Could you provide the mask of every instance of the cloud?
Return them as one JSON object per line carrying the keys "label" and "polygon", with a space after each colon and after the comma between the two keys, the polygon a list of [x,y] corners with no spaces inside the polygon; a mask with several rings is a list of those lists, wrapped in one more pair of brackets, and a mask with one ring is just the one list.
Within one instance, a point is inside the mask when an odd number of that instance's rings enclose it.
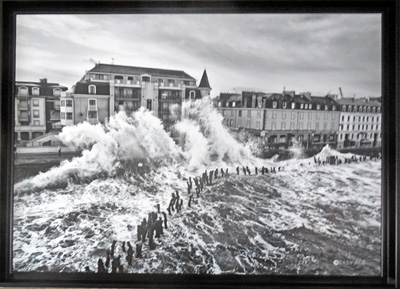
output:
{"label": "cloud", "polygon": [[32,71],[31,78],[22,80],[34,80],[47,71],[57,77],[59,82],[70,87],[82,77],[85,72],[94,66],[88,59],[109,63],[113,57],[116,64],[174,69],[183,70],[199,80],[203,70],[206,66],[214,94],[240,86],[252,86],[261,87],[268,91],[281,91],[284,86],[294,90],[306,90],[318,94],[323,94],[340,86],[351,94],[364,95],[381,95],[381,19],[379,14],[173,14],[135,14],[133,15],[18,15],[17,20],[17,78],[28,77]]}

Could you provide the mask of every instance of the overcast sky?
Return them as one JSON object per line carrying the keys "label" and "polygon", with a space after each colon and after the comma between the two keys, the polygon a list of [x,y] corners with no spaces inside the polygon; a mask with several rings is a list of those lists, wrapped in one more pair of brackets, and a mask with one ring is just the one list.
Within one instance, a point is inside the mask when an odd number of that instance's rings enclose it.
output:
{"label": "overcast sky", "polygon": [[314,95],[325,95],[330,92],[338,95],[341,86],[345,97],[381,96],[381,14],[227,14],[141,15],[17,15],[16,81],[37,81],[45,76],[51,82],[57,82],[70,88],[89,70],[95,65],[93,61],[116,64],[182,70],[199,81],[206,67],[213,96],[237,88],[248,88],[270,92],[282,92],[283,88],[298,92],[309,91]]}

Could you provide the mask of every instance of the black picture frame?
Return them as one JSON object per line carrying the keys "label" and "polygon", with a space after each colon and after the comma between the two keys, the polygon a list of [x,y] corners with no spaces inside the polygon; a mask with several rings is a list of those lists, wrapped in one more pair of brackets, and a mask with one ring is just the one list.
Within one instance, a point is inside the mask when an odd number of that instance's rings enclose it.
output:
{"label": "black picture frame", "polygon": [[[371,0],[351,1],[78,1],[2,1],[2,52],[1,99],[1,151],[0,170],[1,180],[0,209],[0,286],[19,287],[23,286],[48,287],[95,287],[202,288],[249,287],[260,288],[264,287],[279,288],[289,287],[304,288],[336,288],[363,287],[379,288],[400,287],[400,253],[399,249],[400,227],[400,204],[399,195],[400,173],[400,158],[398,152],[400,145],[399,45],[400,33],[400,3],[396,0],[381,1]],[[135,274],[100,275],[93,273],[11,273],[13,203],[12,199],[13,177],[13,122],[15,59],[15,17],[17,13],[185,13],[382,13],[382,113],[383,117],[382,134],[382,267],[381,277],[298,276],[181,275]]]}

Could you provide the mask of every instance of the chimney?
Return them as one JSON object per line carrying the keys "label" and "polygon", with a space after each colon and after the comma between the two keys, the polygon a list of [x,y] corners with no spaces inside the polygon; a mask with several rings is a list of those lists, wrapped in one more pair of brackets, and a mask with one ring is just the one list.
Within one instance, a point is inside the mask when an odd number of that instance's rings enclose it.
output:
{"label": "chimney", "polygon": [[256,106],[256,96],[254,93],[252,96],[252,106],[250,107],[255,108]]}
{"label": "chimney", "polygon": [[44,84],[47,83],[47,78],[42,78],[44,79],[40,79],[40,83]]}

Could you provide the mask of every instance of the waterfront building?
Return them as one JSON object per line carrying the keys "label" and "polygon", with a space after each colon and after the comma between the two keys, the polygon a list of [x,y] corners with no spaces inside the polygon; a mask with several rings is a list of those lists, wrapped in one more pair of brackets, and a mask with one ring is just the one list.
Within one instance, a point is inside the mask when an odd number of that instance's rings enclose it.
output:
{"label": "waterfront building", "polygon": [[381,103],[378,99],[372,100],[368,98],[359,99],[351,98],[343,98],[335,100],[340,106],[340,121],[338,135],[338,148],[377,147],[381,147]]}
{"label": "waterfront building", "polygon": [[211,90],[205,69],[199,86],[195,85],[197,80],[183,71],[162,69],[104,64],[98,64],[93,68],[86,72],[82,79],[73,87],[72,94],[65,97],[65,103],[62,102],[61,111],[66,113],[62,115],[62,125],[71,125],[86,121],[92,124],[104,123],[106,119],[120,111],[124,111],[129,114],[135,111],[141,107],[145,107],[162,120],[164,127],[168,130],[181,116],[181,108],[183,99],[197,99],[209,94]]}
{"label": "waterfront building", "polygon": [[242,91],[242,93],[221,93],[214,103],[223,116],[223,124],[233,129],[245,129],[253,134],[264,138],[266,145],[272,148],[290,147],[295,142],[299,143],[308,148],[320,148],[326,145],[339,148],[381,147],[381,108],[380,97],[373,100],[368,98],[358,99],[338,98],[338,95],[312,96],[310,92],[297,94],[293,91],[285,91],[281,93],[271,93]]}
{"label": "waterfront building", "polygon": [[296,95],[294,91],[286,91],[278,93],[249,92],[245,91],[240,94],[236,94],[222,93],[217,100],[217,106],[224,118],[224,122],[228,127],[232,127],[240,129],[246,129],[253,134],[264,138],[265,142],[268,146],[277,148],[290,146],[295,142],[299,143],[307,147],[322,147],[328,144],[332,146],[336,145],[337,132],[339,124],[339,118],[340,112],[337,110],[338,106],[335,101],[328,97],[319,97],[313,96],[309,93],[302,93]]}
{"label": "waterfront building", "polygon": [[15,86],[15,126],[14,137],[15,143],[24,142],[37,138],[49,132],[61,130],[60,117],[60,97],[64,94],[68,87],[62,86],[58,83],[49,83],[45,77],[38,82],[20,81],[16,81]]}

